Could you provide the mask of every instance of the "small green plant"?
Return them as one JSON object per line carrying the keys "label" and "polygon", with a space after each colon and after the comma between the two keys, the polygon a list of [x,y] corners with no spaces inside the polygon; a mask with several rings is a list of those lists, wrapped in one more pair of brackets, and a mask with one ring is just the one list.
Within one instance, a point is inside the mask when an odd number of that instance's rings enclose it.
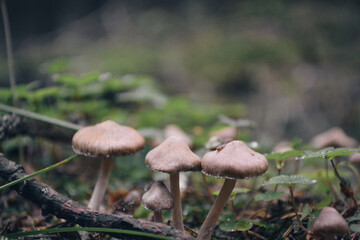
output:
{"label": "small green plant", "polygon": [[307,177],[300,175],[290,175],[292,176],[284,175],[279,175],[281,176],[276,176],[263,183],[264,186],[269,185],[275,185],[279,184],[287,186],[289,190],[290,194],[290,198],[294,212],[296,216],[297,221],[299,225],[304,232],[309,233],[309,232],[303,225],[299,215],[298,212],[295,202],[293,190],[295,185],[298,184],[302,184],[307,185],[316,183],[316,179],[311,179]]}

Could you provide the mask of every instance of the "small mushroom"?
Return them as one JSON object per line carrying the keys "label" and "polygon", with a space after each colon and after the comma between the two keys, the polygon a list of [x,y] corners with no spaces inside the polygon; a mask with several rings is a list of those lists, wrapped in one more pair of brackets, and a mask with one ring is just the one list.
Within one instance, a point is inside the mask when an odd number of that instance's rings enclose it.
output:
{"label": "small mushroom", "polygon": [[235,185],[237,179],[243,179],[258,176],[264,174],[268,168],[268,161],[263,155],[252,150],[243,141],[232,141],[224,146],[208,153],[203,158],[201,164],[202,172],[207,175],[218,178],[226,178],[222,188],[204,222],[202,225],[198,235],[198,239],[210,239],[212,231],[216,225],[218,219],[221,214],[230,195]]}
{"label": "small mushroom", "polygon": [[161,211],[164,210],[169,210],[173,208],[174,204],[173,198],[171,194],[163,182],[157,181],[158,182],[154,182],[149,190],[143,194],[142,198],[142,202],[145,208],[154,211],[154,221],[157,222],[162,222],[162,216]]}
{"label": "small mushroom", "polygon": [[341,128],[335,127],[315,136],[311,141],[311,145],[312,145],[319,148],[330,147],[354,147],[357,145],[357,141],[347,135],[346,134]]}
{"label": "small mushroom", "polygon": [[190,148],[192,146],[193,142],[190,136],[185,133],[180,127],[174,124],[168,124],[164,129],[164,133],[166,138],[173,136],[175,136],[183,139],[187,144]]}
{"label": "small mushroom", "polygon": [[[132,190],[124,197],[120,203],[120,209],[121,211],[129,214],[133,214],[137,207],[138,208],[140,206],[141,202],[141,195],[139,191],[137,190]],[[117,205],[116,202],[115,205]]]}
{"label": "small mushroom", "polygon": [[226,127],[211,133],[211,137],[216,136],[214,137],[218,137],[222,143],[226,143],[235,140],[238,134],[238,129],[235,127]]}
{"label": "small mushroom", "polygon": [[145,158],[145,161],[148,167],[153,170],[168,173],[170,174],[170,186],[171,192],[173,196],[174,202],[174,207],[172,213],[173,224],[175,228],[182,231],[184,230],[183,223],[182,210],[180,197],[179,182],[179,172],[186,171],[199,171],[201,167],[201,161],[199,157],[191,151],[186,142],[178,137],[173,136],[168,138],[162,143],[147,154]]}
{"label": "small mushroom", "polygon": [[98,210],[105,193],[110,175],[113,162],[113,157],[134,154],[143,148],[145,144],[144,138],[133,128],[119,125],[113,121],[109,120],[96,125],[83,128],[76,132],[72,140],[72,146],[75,153],[95,158],[102,158],[102,163],[99,175],[92,195],[88,207],[95,210]]}
{"label": "small mushroom", "polygon": [[316,235],[321,235],[327,240],[335,239],[336,234],[337,235],[343,235],[347,233],[349,229],[349,227],[346,221],[342,216],[335,208],[331,207],[324,207],[320,213],[318,217],[314,222],[312,228],[313,233]]}
{"label": "small mushroom", "polygon": [[350,155],[349,158],[349,162],[355,165],[360,167],[360,153],[354,153]]}

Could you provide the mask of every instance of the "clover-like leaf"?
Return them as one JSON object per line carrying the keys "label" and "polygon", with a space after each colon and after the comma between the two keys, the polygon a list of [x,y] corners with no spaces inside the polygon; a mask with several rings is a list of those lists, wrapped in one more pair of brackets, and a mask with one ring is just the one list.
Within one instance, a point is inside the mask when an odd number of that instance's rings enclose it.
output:
{"label": "clover-like leaf", "polygon": [[240,221],[235,221],[225,222],[221,224],[219,226],[222,231],[227,232],[241,231],[245,231],[252,228],[253,225],[252,222],[245,220],[238,220]]}
{"label": "clover-like leaf", "polygon": [[280,175],[271,178],[267,181],[263,183],[263,185],[267,185],[278,184],[286,185],[303,184],[315,184],[317,181],[315,179],[311,179],[305,176],[299,175],[290,175],[292,176],[284,175]]}
{"label": "clover-like leaf", "polygon": [[227,213],[223,214],[222,216],[220,216],[218,220],[221,222],[234,222],[235,218],[236,217],[234,213]]}

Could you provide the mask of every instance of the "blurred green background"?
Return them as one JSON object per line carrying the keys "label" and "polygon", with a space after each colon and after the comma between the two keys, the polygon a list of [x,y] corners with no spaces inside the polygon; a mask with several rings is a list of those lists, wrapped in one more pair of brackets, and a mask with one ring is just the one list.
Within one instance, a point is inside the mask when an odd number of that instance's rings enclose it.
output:
{"label": "blurred green background", "polygon": [[[268,1],[264,0],[232,1],[102,1],[98,0],[60,1],[37,0],[33,1],[7,0],[14,47],[17,82],[22,87],[23,94],[33,94],[23,101],[21,107],[69,120],[78,113],[85,114],[85,125],[109,118],[138,127],[161,127],[169,123],[179,123],[188,133],[196,125],[207,127],[206,123],[213,122],[218,114],[223,113],[235,118],[244,117],[258,122],[253,138],[269,146],[280,140],[298,137],[308,140],[316,134],[334,126],[340,126],[350,135],[360,140],[360,28],[360,5],[358,1]],[[5,90],[9,87],[8,79],[3,24],[0,29],[0,85],[2,90],[1,101],[11,104]],[[128,95],[120,97],[121,93],[130,89],[139,89],[136,96],[141,96],[146,107],[128,101]],[[100,84],[98,80],[100,75],[105,79],[111,79]],[[136,111],[136,119],[131,116]],[[228,109],[221,108],[230,105]]]}

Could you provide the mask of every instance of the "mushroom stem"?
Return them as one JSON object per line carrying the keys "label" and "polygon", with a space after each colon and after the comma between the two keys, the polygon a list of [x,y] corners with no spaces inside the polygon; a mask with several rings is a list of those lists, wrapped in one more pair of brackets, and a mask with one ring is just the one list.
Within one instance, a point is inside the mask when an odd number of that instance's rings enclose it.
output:
{"label": "mushroom stem", "polygon": [[102,200],[105,194],[105,193],[110,175],[113,162],[113,158],[111,157],[107,157],[102,160],[102,162],[100,172],[93,192],[90,201],[88,205],[88,207],[94,210],[99,210],[99,207]]}
{"label": "mushroom stem", "polygon": [[183,222],[182,209],[180,196],[179,181],[179,173],[171,173],[170,176],[170,188],[173,198],[174,202],[174,206],[172,210],[172,214],[173,226],[177,229],[183,231],[184,231]]}
{"label": "mushroom stem", "polygon": [[162,223],[162,215],[161,211],[154,211],[154,222],[158,222]]}
{"label": "mushroom stem", "polygon": [[197,239],[202,240],[206,240],[211,238],[211,234],[213,230],[216,225],[217,221],[223,210],[228,199],[234,188],[236,181],[235,179],[225,179],[225,181],[222,188],[213,205],[205,220],[202,225],[198,235]]}

